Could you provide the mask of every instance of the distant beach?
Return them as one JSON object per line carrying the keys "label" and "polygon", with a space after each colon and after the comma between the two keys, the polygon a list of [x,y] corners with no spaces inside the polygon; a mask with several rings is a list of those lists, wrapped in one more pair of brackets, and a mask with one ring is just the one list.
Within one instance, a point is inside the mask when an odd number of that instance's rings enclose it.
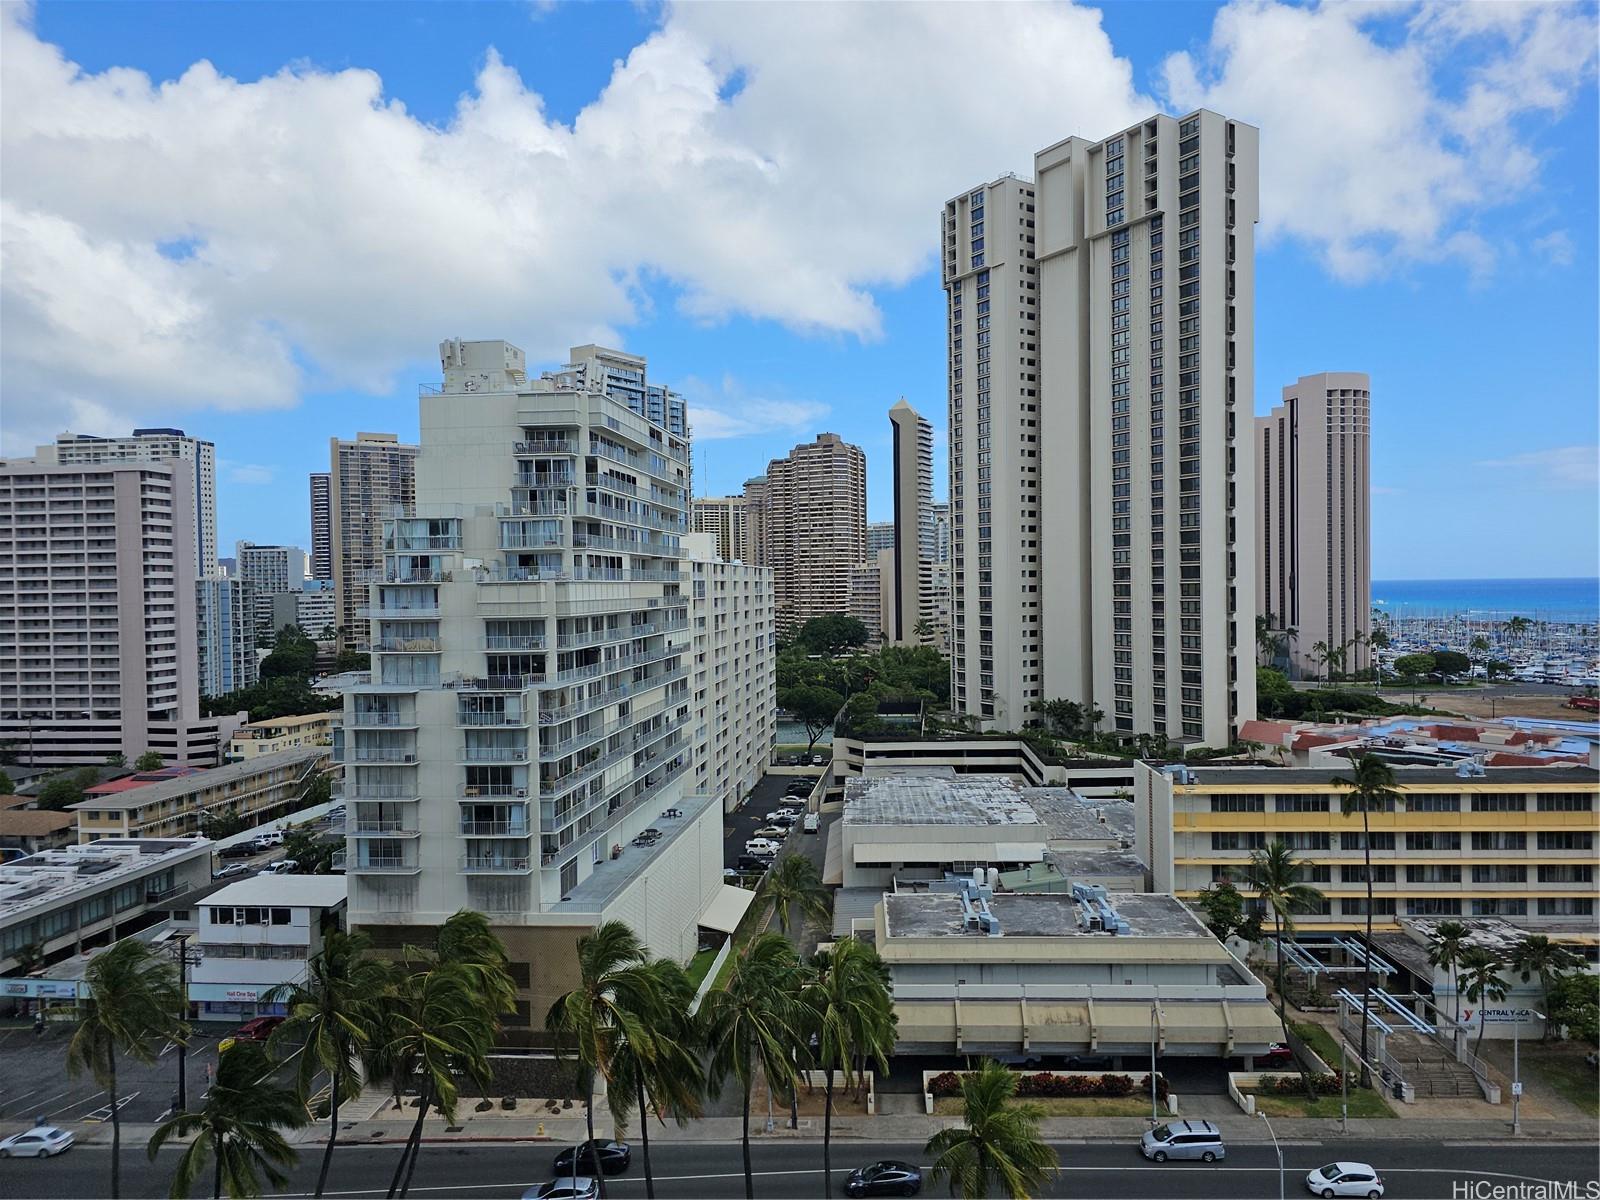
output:
{"label": "distant beach", "polygon": [[1373,580],[1372,606],[1397,618],[1455,615],[1502,618],[1518,615],[1554,623],[1592,624],[1600,620],[1600,578],[1451,580]]}

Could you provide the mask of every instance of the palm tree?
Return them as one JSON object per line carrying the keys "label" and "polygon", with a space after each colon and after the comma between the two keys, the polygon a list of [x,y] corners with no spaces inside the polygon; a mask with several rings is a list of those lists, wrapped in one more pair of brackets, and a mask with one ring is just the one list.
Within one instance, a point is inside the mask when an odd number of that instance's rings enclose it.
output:
{"label": "palm tree", "polygon": [[[640,1057],[651,1055],[651,1022],[658,1006],[658,978],[647,969],[648,953],[631,928],[621,921],[606,921],[577,941],[579,985],[555,1000],[546,1017],[546,1029],[554,1035],[558,1054],[570,1045],[583,1072],[587,1087],[587,1129],[590,1142],[594,1142],[594,1080],[597,1075],[607,1081],[608,1092],[614,1083],[614,1057],[622,1041],[632,1045]],[[596,1148],[593,1153],[594,1178],[603,1180]]]}
{"label": "palm tree", "polygon": [[450,917],[440,929],[432,952],[408,945],[396,985],[377,1010],[381,1031],[367,1055],[367,1072],[370,1078],[388,1080],[398,1093],[413,1080],[418,1080],[417,1117],[391,1179],[388,1197],[407,1195],[415,1169],[424,1121],[431,1107],[453,1121],[459,1096],[456,1075],[464,1074],[482,1088],[489,1080],[487,1056],[498,1030],[498,1016],[514,1009],[515,989],[510,979],[505,952],[482,913],[462,909]]}
{"label": "palm tree", "polygon": [[168,1139],[194,1137],[178,1162],[169,1194],[175,1199],[190,1196],[209,1155],[213,1168],[213,1197],[254,1197],[262,1194],[258,1171],[275,1190],[287,1187],[290,1177],[284,1169],[295,1161],[298,1155],[281,1131],[306,1125],[308,1114],[296,1091],[273,1082],[279,1064],[260,1043],[239,1042],[219,1056],[217,1076],[198,1110],[178,1113],[157,1127],[146,1148],[152,1161]]}
{"label": "palm tree", "polygon": [[1390,646],[1391,640],[1385,626],[1377,625],[1373,629],[1368,638],[1368,645],[1375,650],[1385,649]]}
{"label": "palm tree", "polygon": [[151,1043],[156,1037],[185,1038],[188,1033],[179,1016],[182,995],[175,964],[140,941],[131,938],[117,942],[91,960],[83,975],[90,997],[82,1003],[77,1027],[67,1049],[67,1068],[72,1075],[87,1069],[106,1091],[112,1126],[112,1144],[110,1197],[120,1197],[120,1112],[116,1064],[123,1053],[144,1064],[155,1060]]}
{"label": "palm tree", "polygon": [[801,923],[808,918],[819,921],[826,920],[831,912],[828,892],[813,861],[803,854],[789,854],[767,876],[758,900],[771,913],[776,915],[780,932],[786,937],[791,934],[794,911],[798,907]]}
{"label": "palm tree", "polygon": [[1473,635],[1468,644],[1469,652],[1476,658],[1480,657],[1488,652],[1490,648],[1490,643],[1487,637],[1481,633]]}
{"label": "palm tree", "polygon": [[1395,779],[1391,768],[1382,759],[1364,753],[1355,763],[1350,777],[1335,776],[1331,783],[1342,790],[1341,811],[1346,818],[1358,812],[1361,817],[1363,833],[1364,877],[1366,887],[1365,922],[1366,930],[1363,951],[1363,980],[1360,1047],[1362,1087],[1370,1087],[1370,1072],[1367,1062],[1370,997],[1372,981],[1372,937],[1374,898],[1370,813],[1375,809],[1392,809],[1398,794],[1394,789]]}
{"label": "palm tree", "polygon": [[1328,664],[1332,656],[1331,648],[1326,641],[1320,640],[1314,642],[1309,652],[1309,657],[1318,665]]}
{"label": "palm tree", "polygon": [[769,1092],[787,1094],[795,1084],[797,1070],[793,1052],[803,1044],[803,1017],[795,984],[802,976],[802,967],[790,942],[779,934],[765,931],[752,939],[736,962],[724,987],[709,991],[700,1011],[706,1042],[711,1051],[710,1079],[714,1087],[731,1074],[742,1091],[742,1122],[741,1133],[746,1200],[754,1200],[749,1134],[752,1083],[758,1069],[764,1075]]}
{"label": "palm tree", "polygon": [[[1510,988],[1499,975],[1503,965],[1498,957],[1488,949],[1477,945],[1470,945],[1463,951],[1459,967],[1461,988],[1468,1002],[1481,1007],[1486,1003],[1497,1003],[1504,1000]],[[1475,1052],[1481,1051],[1481,1044],[1487,1023],[1480,1011],[1479,1031],[1475,1044]]]}
{"label": "palm tree", "polygon": [[932,1135],[924,1151],[934,1159],[929,1174],[935,1180],[948,1177],[950,1195],[975,1200],[989,1195],[993,1184],[1013,1200],[1029,1197],[1048,1187],[1050,1172],[1058,1166],[1057,1154],[1040,1138],[1041,1107],[1032,1103],[1011,1103],[1016,1087],[1016,1076],[996,1062],[987,1059],[977,1071],[962,1074],[961,1085],[964,1127],[947,1127]]}
{"label": "palm tree", "polygon": [[656,958],[644,968],[653,977],[657,1000],[645,1023],[650,1035],[648,1041],[636,1041],[623,1036],[613,1054],[608,1101],[617,1120],[622,1123],[636,1106],[639,1113],[647,1199],[653,1200],[654,1188],[648,1124],[652,1115],[659,1121],[667,1111],[681,1127],[700,1114],[705,1081],[698,1053],[700,1029],[689,1012],[697,989],[679,964],[667,958]]}
{"label": "palm tree", "polygon": [[1434,943],[1428,954],[1428,960],[1431,966],[1449,972],[1454,996],[1454,1024],[1459,1027],[1460,1017],[1460,988],[1458,974],[1464,952],[1468,945],[1468,930],[1460,921],[1445,921],[1436,926],[1434,932]]}
{"label": "palm tree", "polygon": [[1525,984],[1535,975],[1540,978],[1542,993],[1542,1011],[1545,1017],[1544,1039],[1548,1040],[1553,1024],[1549,1015],[1551,1006],[1549,999],[1551,987],[1560,977],[1582,966],[1582,959],[1544,934],[1526,934],[1513,946],[1509,958],[1509,965]]}
{"label": "palm tree", "polygon": [[[1268,614],[1257,614],[1255,620],[1255,635],[1258,654],[1258,665],[1266,665],[1270,665],[1275,645],[1277,640],[1272,622],[1272,615]],[[1264,655],[1268,660],[1266,664],[1260,662]]]}
{"label": "palm tree", "polygon": [[296,1075],[301,1100],[309,1100],[314,1082],[320,1071],[330,1074],[328,1135],[314,1195],[320,1197],[324,1192],[338,1135],[340,1104],[358,1095],[363,1083],[362,1060],[370,1045],[374,1007],[382,1003],[393,985],[391,972],[385,963],[367,956],[371,944],[365,935],[332,931],[324,937],[321,951],[308,964],[306,981],[274,988],[266,1002],[284,1005],[288,1020],[273,1033],[273,1044],[297,1044]]}
{"label": "palm tree", "polygon": [[[1290,1044],[1286,1015],[1285,970],[1283,939],[1286,932],[1292,937],[1294,930],[1293,913],[1317,910],[1323,902],[1322,892],[1300,880],[1302,867],[1287,844],[1276,838],[1264,848],[1253,850],[1244,872],[1246,883],[1273,914],[1278,1008],[1285,1044]],[[1315,1101],[1315,1094],[1310,1077],[1296,1054],[1295,1059],[1309,1100]]]}
{"label": "palm tree", "polygon": [[894,1048],[896,1019],[890,992],[888,970],[873,948],[853,937],[840,937],[829,950],[819,951],[812,960],[814,976],[803,997],[817,1034],[817,1061],[825,1073],[824,1156],[825,1194],[831,1196],[831,1132],[835,1069],[842,1070],[842,1084],[848,1089],[856,1083],[856,1063],[876,1062],[879,1072],[888,1070],[888,1058]]}

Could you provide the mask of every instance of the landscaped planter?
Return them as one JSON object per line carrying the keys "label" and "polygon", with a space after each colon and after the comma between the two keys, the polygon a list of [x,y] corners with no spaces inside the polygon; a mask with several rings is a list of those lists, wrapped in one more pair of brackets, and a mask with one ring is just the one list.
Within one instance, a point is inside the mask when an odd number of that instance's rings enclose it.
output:
{"label": "landscaped planter", "polygon": [[[1013,1071],[1018,1079],[1017,1098],[1117,1098],[1150,1094],[1150,1077],[1148,1073],[1109,1071]],[[959,1096],[959,1077],[970,1072],[943,1072],[923,1071],[923,1090],[926,1114],[934,1115],[936,1098]],[[1178,1113],[1178,1096],[1170,1090],[1164,1076],[1157,1074],[1157,1096],[1172,1116]],[[957,1080],[954,1087],[950,1086],[950,1080]]]}

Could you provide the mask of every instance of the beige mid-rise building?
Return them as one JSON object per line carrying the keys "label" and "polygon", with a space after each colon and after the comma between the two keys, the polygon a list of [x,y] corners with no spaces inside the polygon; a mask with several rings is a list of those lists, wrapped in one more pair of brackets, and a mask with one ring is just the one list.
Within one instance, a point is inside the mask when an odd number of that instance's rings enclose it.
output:
{"label": "beige mid-rise building", "polygon": [[725,560],[753,563],[749,550],[747,532],[747,499],[743,496],[701,497],[693,500],[691,518],[693,532],[712,535],[715,555]]}
{"label": "beige mid-rise building", "polygon": [[866,560],[849,569],[849,604],[847,613],[861,622],[867,631],[869,646],[875,647],[884,642],[893,640],[889,630],[894,604],[895,558],[893,548],[871,552]]}
{"label": "beige mid-rise building", "polygon": [[383,522],[399,513],[410,513],[415,501],[415,465],[419,447],[399,443],[396,434],[359,432],[354,441],[330,438],[329,502],[331,566],[339,628],[350,643],[364,645],[368,625],[360,612],[366,608],[366,590],[372,576],[384,563]]}
{"label": "beige mid-rise building", "polygon": [[1038,699],[1059,697],[1095,704],[1111,729],[1222,746],[1254,711],[1254,482],[1248,454],[1253,386],[1253,229],[1257,214],[1257,130],[1202,110],[1180,119],[1159,115],[1098,142],[1072,137],[1036,154],[1034,184],[1006,177],[949,201],[942,216],[950,326],[954,704],[989,725],[1021,727]]}
{"label": "beige mid-rise building", "polygon": [[[1283,402],[1255,421],[1258,480],[1257,543],[1260,611],[1272,630],[1296,633],[1274,639],[1274,660],[1286,658],[1295,678],[1315,678],[1330,669],[1354,673],[1372,665],[1367,639],[1371,627],[1370,506],[1370,378],[1362,373],[1334,372],[1305,376],[1283,389]],[[1329,651],[1342,657],[1331,665],[1325,656]]]}
{"label": "beige mid-rise building", "polygon": [[821,433],[814,442],[797,445],[787,457],[770,461],[765,479],[765,564],[773,568],[779,633],[794,633],[810,618],[850,612],[850,568],[865,560],[866,492],[866,464],[864,452],[834,433]]}
{"label": "beige mid-rise building", "polygon": [[172,763],[214,763],[237,718],[200,718],[195,539],[194,464],[175,459],[59,464],[47,459],[0,459],[0,741],[9,743],[22,761],[39,767],[101,762],[118,753],[130,761],[152,749]]}

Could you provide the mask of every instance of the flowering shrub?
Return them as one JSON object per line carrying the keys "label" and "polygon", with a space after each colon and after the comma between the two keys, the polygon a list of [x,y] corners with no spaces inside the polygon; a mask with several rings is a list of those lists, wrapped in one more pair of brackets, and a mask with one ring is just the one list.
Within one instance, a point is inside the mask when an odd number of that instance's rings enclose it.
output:
{"label": "flowering shrub", "polygon": [[[1305,1089],[1300,1077],[1294,1073],[1288,1075],[1263,1075],[1254,1089],[1259,1092],[1267,1092],[1283,1094],[1297,1094]],[[1332,1093],[1340,1090],[1340,1077],[1337,1071],[1325,1074],[1311,1074],[1309,1079],[1313,1089],[1321,1093]]]}
{"label": "flowering shrub", "polygon": [[[1016,1093],[1019,1097],[1042,1098],[1097,1098],[1124,1097],[1137,1093],[1148,1093],[1151,1081],[1148,1074],[1136,1082],[1133,1078],[1120,1074],[1090,1075],[1060,1075],[1047,1072],[1018,1075]],[[947,1071],[934,1076],[928,1083],[929,1092],[936,1097],[959,1096],[961,1074]],[[1164,1102],[1169,1090],[1166,1078],[1158,1076],[1156,1084],[1158,1097]]]}

